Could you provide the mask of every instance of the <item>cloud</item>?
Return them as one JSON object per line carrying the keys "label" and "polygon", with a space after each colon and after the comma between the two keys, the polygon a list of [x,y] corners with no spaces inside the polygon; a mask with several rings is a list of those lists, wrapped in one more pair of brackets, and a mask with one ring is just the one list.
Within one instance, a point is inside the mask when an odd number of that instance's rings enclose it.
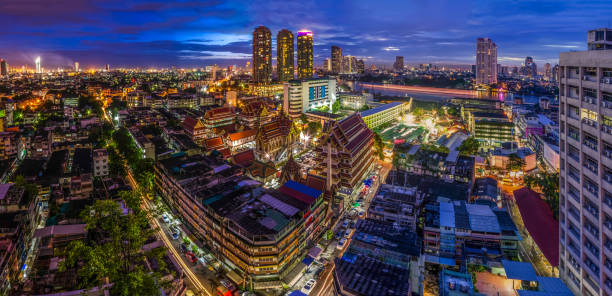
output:
{"label": "cloud", "polygon": [[399,51],[399,48],[397,47],[391,46],[387,46],[389,47],[384,47],[383,50],[386,51]]}

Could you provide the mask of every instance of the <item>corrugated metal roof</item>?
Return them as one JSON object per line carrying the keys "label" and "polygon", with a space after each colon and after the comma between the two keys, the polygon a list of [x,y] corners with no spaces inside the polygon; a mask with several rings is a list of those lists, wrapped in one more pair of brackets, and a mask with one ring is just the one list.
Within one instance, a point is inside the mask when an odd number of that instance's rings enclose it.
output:
{"label": "corrugated metal roof", "polygon": [[291,217],[300,211],[296,208],[277,199],[271,195],[269,194],[265,194],[259,198],[259,200],[270,206],[275,209],[281,212],[285,215],[289,217]]}
{"label": "corrugated metal roof", "polygon": [[506,277],[509,279],[521,280],[532,281],[537,281],[538,277],[531,263],[527,262],[523,262],[506,260],[502,260],[502,265],[504,268],[506,273]]}
{"label": "corrugated metal roof", "polygon": [[375,108],[360,112],[361,117],[364,117],[369,116],[382,111],[404,104],[404,102],[393,102]]}
{"label": "corrugated metal roof", "polygon": [[443,227],[450,227],[454,228],[455,226],[455,222],[454,207],[452,203],[447,203],[443,202],[441,203],[440,204],[440,226]]}
{"label": "corrugated metal roof", "polygon": [[322,193],[321,191],[315,189],[297,182],[291,180],[286,182],[283,186],[285,186],[292,189],[297,191],[308,195],[314,198],[315,199],[319,197]]}

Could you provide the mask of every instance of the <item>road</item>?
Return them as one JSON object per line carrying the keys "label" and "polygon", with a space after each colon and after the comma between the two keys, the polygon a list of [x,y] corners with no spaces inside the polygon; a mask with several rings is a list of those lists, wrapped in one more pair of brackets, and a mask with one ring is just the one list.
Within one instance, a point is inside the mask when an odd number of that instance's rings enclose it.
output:
{"label": "road", "polygon": [[[154,226],[157,231],[157,237],[161,239],[169,253],[174,257],[179,264],[189,282],[194,289],[195,295],[204,295],[213,296],[213,292],[207,290],[205,286],[193,272],[185,261],[186,259],[178,252],[166,233],[164,231],[157,217],[149,214],[149,221],[153,227]],[[133,189],[138,188],[138,184],[134,178],[131,169],[124,160],[123,164],[127,172],[127,179]],[[142,202],[141,207],[146,210],[152,211],[155,207],[147,197],[143,195],[141,195]],[[112,122],[108,116],[106,110],[103,108],[104,119],[108,122],[112,124]],[[116,152],[121,155],[119,151]]]}

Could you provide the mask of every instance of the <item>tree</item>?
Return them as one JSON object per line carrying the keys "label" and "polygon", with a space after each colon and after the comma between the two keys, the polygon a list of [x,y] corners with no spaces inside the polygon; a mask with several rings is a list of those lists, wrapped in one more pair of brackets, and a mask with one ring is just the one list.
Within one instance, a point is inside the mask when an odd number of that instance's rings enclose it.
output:
{"label": "tree", "polygon": [[321,123],[318,121],[314,121],[312,122],[308,122],[307,127],[307,129],[310,135],[316,136],[321,131],[322,127]]}
{"label": "tree", "polygon": [[22,206],[29,206],[32,201],[37,197],[38,193],[38,187],[36,184],[32,183],[27,183],[22,175],[20,175],[15,178],[15,186],[23,187],[24,191],[23,197],[20,201],[19,205]]}
{"label": "tree", "polygon": [[301,120],[302,124],[308,124],[308,120],[306,115],[305,113],[301,113],[300,118],[300,122]]}
{"label": "tree", "polygon": [[520,171],[525,165],[525,161],[521,158],[515,153],[511,153],[508,157],[507,169],[511,171]]}
{"label": "tree", "polygon": [[318,110],[322,112],[329,112],[330,110],[329,106],[325,105],[321,106]]}
{"label": "tree", "polygon": [[[85,289],[103,285],[104,281],[108,280],[113,285],[109,288],[111,295],[161,295],[160,288],[170,284],[162,278],[161,271],[167,270],[163,258],[166,251],[162,247],[147,251],[141,250],[148,239],[153,236],[155,230],[150,227],[147,219],[148,211],[140,207],[141,200],[139,196],[131,191],[123,191],[118,193],[130,210],[126,215],[118,202],[113,200],[97,200],[93,205],[86,207],[81,216],[87,225],[89,240],[80,240],[71,242],[65,251],[65,260],[60,263],[59,269],[63,272],[74,269],[78,275],[80,288]],[[161,266],[159,270],[151,272],[142,262],[146,258],[154,260]]]}
{"label": "tree", "polygon": [[459,114],[460,113],[458,108],[454,106],[450,107],[449,107],[447,111],[447,114],[454,117],[458,116]]}
{"label": "tree", "polygon": [[424,115],[424,110],[421,108],[416,108],[413,110],[413,114],[415,118],[415,120],[419,121],[422,120],[422,119]]}
{"label": "tree", "polygon": [[370,109],[370,107],[366,104],[365,104],[358,110],[361,111],[365,111]]}
{"label": "tree", "polygon": [[529,175],[525,176],[524,181],[527,187],[531,188],[533,190],[542,192],[544,196],[546,201],[554,215],[555,219],[558,219],[559,199],[559,177],[558,173],[547,173],[545,172],[534,175]]}
{"label": "tree", "polygon": [[480,144],[478,140],[473,137],[469,137],[458,147],[458,152],[459,150],[460,154],[468,156],[477,154],[480,147]]}
{"label": "tree", "polygon": [[332,105],[332,113],[336,113],[340,110],[341,106],[341,104],[340,99],[337,99]]}
{"label": "tree", "polygon": [[376,153],[380,160],[384,160],[384,143],[382,138],[379,133],[374,132],[374,145]]}

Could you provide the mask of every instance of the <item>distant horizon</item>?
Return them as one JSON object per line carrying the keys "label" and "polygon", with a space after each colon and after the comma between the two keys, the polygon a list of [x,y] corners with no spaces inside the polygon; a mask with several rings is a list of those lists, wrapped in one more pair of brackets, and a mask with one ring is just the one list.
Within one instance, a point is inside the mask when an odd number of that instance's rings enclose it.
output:
{"label": "distant horizon", "polygon": [[59,0],[51,6],[44,0],[4,0],[0,5],[0,24],[4,29],[0,45],[0,57],[16,68],[26,65],[33,68],[35,56],[41,56],[43,68],[70,67],[76,60],[85,69],[109,64],[113,67],[136,68],[199,68],[215,64],[222,66],[236,65],[243,67],[251,58],[252,30],[262,24],[271,30],[273,55],[276,56],[276,33],[285,27],[295,33],[304,28],[313,32],[315,65],[322,65],[324,59],[330,57],[330,46],[335,45],[343,48],[343,54],[364,58],[368,65],[391,65],[396,55],[402,55],[408,64],[430,63],[439,64],[471,65],[475,63],[475,46],[477,37],[488,37],[498,45],[498,63],[504,65],[519,66],[526,56],[532,56],[537,65],[557,64],[560,51],[586,50],[586,35],[588,30],[608,26],[612,8],[608,1],[590,1],[586,3],[570,1],[500,1],[472,0],[459,2],[448,1],[378,1],[374,8],[370,1],[360,0],[350,2],[304,1],[283,1],[269,0],[253,2],[240,0],[202,2],[198,1],[160,2],[149,0],[133,0],[128,3],[118,0],[101,1]]}

